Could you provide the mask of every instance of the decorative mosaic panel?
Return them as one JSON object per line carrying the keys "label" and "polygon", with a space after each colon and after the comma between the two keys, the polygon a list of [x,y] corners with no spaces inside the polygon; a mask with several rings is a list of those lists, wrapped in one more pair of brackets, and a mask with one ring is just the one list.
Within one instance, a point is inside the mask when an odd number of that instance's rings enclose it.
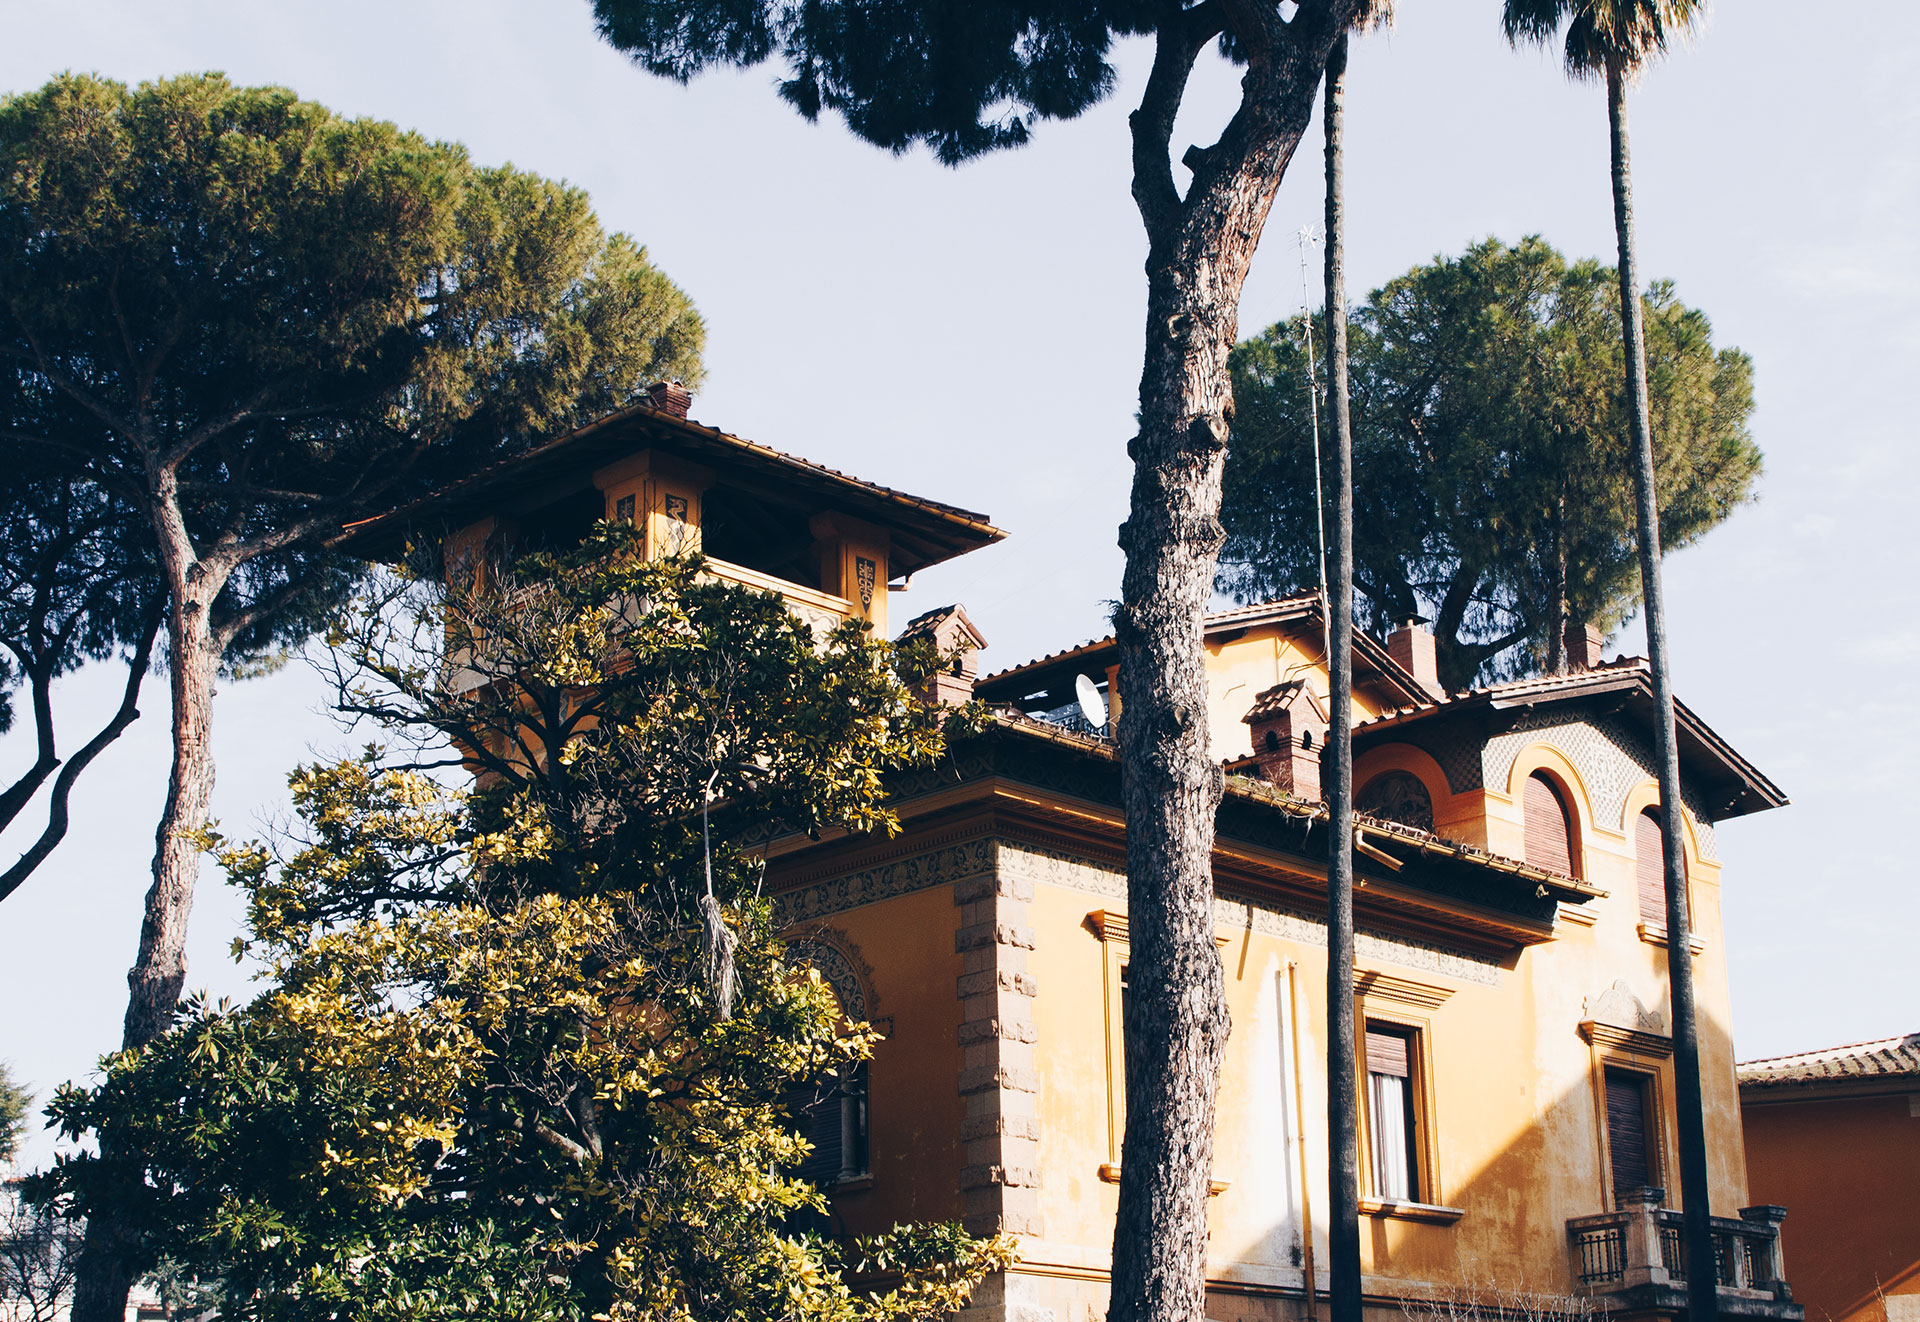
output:
{"label": "decorative mosaic panel", "polygon": [[1401,732],[1394,737],[1426,752],[1438,763],[1453,794],[1483,788],[1483,766],[1481,745],[1469,729],[1425,730],[1415,727]]}
{"label": "decorative mosaic panel", "polygon": [[[1656,775],[1652,748],[1639,734],[1615,716],[1569,722],[1562,713],[1540,710],[1522,714],[1512,729],[1487,741],[1482,756],[1484,784],[1505,787],[1521,749],[1536,742],[1549,743],[1567,756],[1589,788],[1600,823],[1616,831],[1623,828],[1626,797],[1633,788]],[[1684,804],[1693,814],[1702,857],[1710,860],[1718,858],[1713,828],[1704,818],[1697,796],[1683,792]]]}

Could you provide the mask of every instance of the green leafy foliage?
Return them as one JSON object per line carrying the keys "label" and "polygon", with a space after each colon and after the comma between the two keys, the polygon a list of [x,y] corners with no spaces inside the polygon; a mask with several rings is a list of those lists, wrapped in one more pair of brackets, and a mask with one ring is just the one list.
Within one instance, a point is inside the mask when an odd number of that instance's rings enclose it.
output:
{"label": "green leafy foliage", "polygon": [[[757,846],[779,831],[897,829],[881,793],[884,772],[940,757],[947,728],[979,719],[927,708],[909,690],[941,660],[925,647],[899,655],[854,624],[818,636],[773,597],[709,579],[698,560],[645,562],[632,552],[632,530],[604,524],[579,551],[445,565],[445,575],[376,582],[333,633],[342,703],[385,729],[390,747],[292,776],[298,833],[266,844],[209,841],[250,901],[246,948],[265,963],[265,989],[237,1010],[190,999],[168,1037],[110,1059],[98,1087],[62,1089],[52,1110],[69,1135],[111,1132],[108,1154],[65,1158],[39,1191],[80,1213],[107,1207],[140,1232],[141,1270],[163,1255],[224,1286],[223,1315],[280,1320],[352,1318],[919,1319],[952,1311],[1011,1248],[946,1227],[904,1227],[872,1241],[834,1243],[807,1232],[823,1193],[791,1174],[808,1149],[786,1107],[794,1087],[851,1069],[874,1050],[872,1029],[846,1021],[818,975],[789,961],[760,885]],[[730,994],[720,995],[703,935],[703,901],[711,892],[727,934]],[[445,782],[454,767],[476,776],[470,789]]]}
{"label": "green leafy foliage", "polygon": [[31,1092],[14,1078],[11,1066],[0,1061],[0,1162],[11,1161],[17,1153],[31,1109],[33,1098]]}
{"label": "green leafy foliage", "polygon": [[[1547,663],[1556,650],[1553,615],[1610,631],[1637,608],[1639,582],[1614,272],[1592,261],[1569,263],[1538,237],[1509,246],[1492,239],[1394,279],[1352,313],[1349,335],[1354,438],[1355,582],[1367,623],[1379,630],[1419,613],[1435,621],[1443,680],[1459,688],[1481,675],[1520,673]],[[1232,358],[1237,409],[1227,467],[1221,588],[1244,602],[1313,588],[1318,577],[1311,429],[1302,325],[1297,317],[1239,345]],[[1738,350],[1714,348],[1709,320],[1660,283],[1645,298],[1662,543],[1668,550],[1688,546],[1752,497],[1762,461],[1747,426],[1753,407],[1752,362]]]}

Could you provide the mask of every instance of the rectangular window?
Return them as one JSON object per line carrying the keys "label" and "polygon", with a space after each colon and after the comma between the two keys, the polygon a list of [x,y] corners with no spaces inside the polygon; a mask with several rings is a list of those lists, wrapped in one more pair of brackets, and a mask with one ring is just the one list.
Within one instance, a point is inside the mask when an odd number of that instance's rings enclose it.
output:
{"label": "rectangular window", "polygon": [[821,1188],[831,1190],[835,1184],[866,1175],[869,1169],[867,1065],[860,1061],[843,1078],[823,1078],[817,1083],[795,1089],[789,1098],[789,1108],[802,1135],[812,1144],[812,1153],[801,1162],[795,1174]]}
{"label": "rectangular window", "polygon": [[1368,1112],[1373,1193],[1378,1199],[1417,1202],[1422,1198],[1420,1162],[1420,1109],[1415,1066],[1418,1044],[1418,1030],[1369,1020],[1365,1032]]}
{"label": "rectangular window", "polygon": [[1657,1136],[1658,1127],[1651,1101],[1651,1077],[1638,1071],[1607,1068],[1604,1073],[1607,1143],[1613,1196],[1616,1208],[1635,1190],[1659,1183]]}
{"label": "rectangular window", "polygon": [[616,501],[614,521],[620,523],[631,525],[635,523],[636,499],[634,495],[630,494],[619,497]]}

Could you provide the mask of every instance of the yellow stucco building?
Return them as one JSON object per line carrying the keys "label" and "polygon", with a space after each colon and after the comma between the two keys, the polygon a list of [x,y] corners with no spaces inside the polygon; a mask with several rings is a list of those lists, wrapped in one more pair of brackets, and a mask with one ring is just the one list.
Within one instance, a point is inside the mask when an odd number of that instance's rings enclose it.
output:
{"label": "yellow stucco building", "polygon": [[[1383,1318],[1432,1293],[1523,1289],[1594,1297],[1627,1316],[1683,1314],[1665,942],[1658,893],[1650,686],[1643,662],[1599,663],[1593,640],[1576,640],[1577,672],[1446,695],[1435,680],[1432,637],[1413,627],[1356,643],[1356,782],[1363,818],[1357,901],[1365,1295]],[[896,632],[929,633],[956,654],[939,694],[991,703],[996,721],[939,768],[892,784],[903,835],[773,841],[766,876],[791,931],[852,1013],[887,1034],[864,1075],[810,1122],[838,1221],[849,1232],[946,1217],[1020,1237],[1020,1263],[978,1293],[969,1314],[1009,1322],[1089,1322],[1104,1315],[1124,1106],[1121,1001],[1129,992],[1124,838],[1111,721],[1126,719],[1111,639],[975,678],[981,628],[954,606],[924,612]],[[1325,827],[1317,770],[1329,702],[1319,603],[1309,596],[1220,613],[1206,624],[1212,746],[1230,772],[1214,860],[1217,932],[1233,1023],[1222,1083],[1211,1217],[1209,1316],[1227,1322],[1304,1317],[1326,1289]],[[863,618],[889,633],[889,597],[913,572],[1001,537],[984,516],[870,485],[687,420],[685,395],[662,389],[653,399],[353,533],[368,552],[436,519],[449,542],[563,536],[601,516],[640,522],[652,553],[701,548],[714,574],[778,592],[810,619]],[[1726,1313],[1797,1320],[1783,1277],[1776,1208],[1750,1207],[1731,1049],[1715,829],[1725,820],[1785,802],[1778,789],[1686,709],[1680,719],[1708,1143]]]}

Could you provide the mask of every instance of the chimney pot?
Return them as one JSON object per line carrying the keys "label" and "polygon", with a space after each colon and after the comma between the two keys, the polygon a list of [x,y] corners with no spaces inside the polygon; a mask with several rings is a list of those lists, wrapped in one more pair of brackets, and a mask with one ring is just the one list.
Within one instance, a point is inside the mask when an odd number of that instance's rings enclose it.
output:
{"label": "chimney pot", "polygon": [[648,387],[647,393],[650,405],[655,411],[683,419],[688,417],[692,395],[676,380],[663,380]]}
{"label": "chimney pot", "polygon": [[1568,622],[1563,638],[1568,672],[1577,672],[1589,670],[1601,664],[1604,635],[1601,630],[1590,625]]}
{"label": "chimney pot", "polygon": [[1431,697],[1438,699],[1447,696],[1438,676],[1436,638],[1417,616],[1405,621],[1389,633],[1386,641],[1389,654],[1394,661],[1411,674]]}

